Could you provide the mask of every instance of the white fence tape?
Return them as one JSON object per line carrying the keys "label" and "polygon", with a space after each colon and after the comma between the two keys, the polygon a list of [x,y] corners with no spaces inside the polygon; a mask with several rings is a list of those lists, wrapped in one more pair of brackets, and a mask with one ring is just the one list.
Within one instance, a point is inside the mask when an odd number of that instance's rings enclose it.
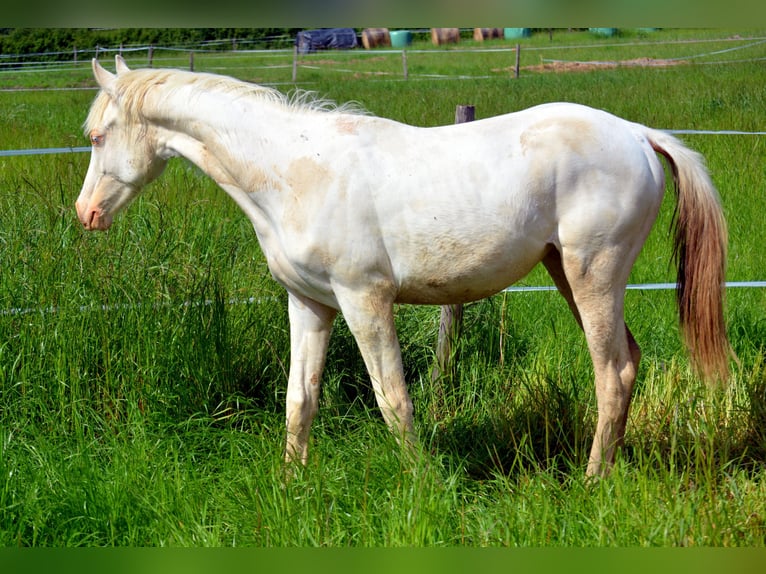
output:
{"label": "white fence tape", "polygon": [[[625,287],[629,290],[668,290],[676,288],[676,283],[646,283],[644,284],[630,284]],[[526,292],[549,291],[554,291],[558,289],[554,286],[510,286],[502,291],[509,292]],[[761,288],[766,287],[766,281],[746,281],[744,282],[728,282],[724,284],[728,288]]]}
{"label": "white fence tape", "polygon": [[[14,150],[0,150],[0,157],[9,156],[40,155],[63,153],[73,153],[88,152],[92,149],[89,147],[65,147],[61,148],[37,148]],[[766,131],[748,131],[726,130],[702,130],[680,129],[661,129],[669,134],[686,135],[766,135]]]}
{"label": "white fence tape", "polygon": [[66,148],[38,148],[14,150],[0,150],[0,157],[7,156],[41,155],[65,153],[72,153],[87,152],[91,150],[91,147],[70,147]]}
{"label": "white fence tape", "polygon": [[[60,308],[53,306],[40,308],[13,308],[0,310],[0,317],[6,317],[21,316],[33,314],[56,314]],[[85,305],[79,307],[78,312],[86,312],[99,311],[106,312],[135,309],[148,305],[140,304]],[[209,306],[214,304],[213,300],[208,299],[203,301],[186,301],[176,304],[171,303],[151,304],[152,309],[176,307],[182,308],[201,307]],[[677,288],[675,283],[647,283],[645,284],[630,284],[625,287],[629,290],[669,290]],[[548,292],[557,291],[556,286],[511,286],[501,291],[512,293],[535,292]],[[276,297],[250,297],[246,299],[231,299],[226,302],[228,306],[258,304],[277,301]],[[725,287],[730,288],[766,288],[766,281],[746,281],[744,282],[726,282]]]}

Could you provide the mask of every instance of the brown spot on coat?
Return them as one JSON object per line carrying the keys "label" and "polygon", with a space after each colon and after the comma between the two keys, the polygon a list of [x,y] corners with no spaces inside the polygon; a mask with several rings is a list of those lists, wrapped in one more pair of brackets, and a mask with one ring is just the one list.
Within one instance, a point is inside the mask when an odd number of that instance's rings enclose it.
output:
{"label": "brown spot on coat", "polygon": [[523,153],[527,153],[530,148],[538,148],[542,146],[548,149],[550,154],[559,153],[562,147],[581,155],[588,155],[593,152],[590,147],[593,136],[591,123],[587,121],[573,118],[549,118],[533,124],[521,134],[520,139]]}

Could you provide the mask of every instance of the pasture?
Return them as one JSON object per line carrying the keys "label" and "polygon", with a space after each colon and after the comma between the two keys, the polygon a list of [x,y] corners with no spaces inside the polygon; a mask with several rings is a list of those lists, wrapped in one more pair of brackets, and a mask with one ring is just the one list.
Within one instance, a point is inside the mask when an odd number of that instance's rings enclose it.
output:
{"label": "pasture", "polygon": [[[739,358],[727,387],[709,388],[691,373],[679,336],[673,291],[628,290],[625,318],[643,351],[626,437],[611,477],[591,483],[583,476],[596,416],[591,364],[583,337],[560,295],[554,292],[504,293],[468,306],[455,377],[436,391],[430,377],[440,311],[435,307],[398,306],[396,317],[423,455],[413,464],[403,458],[379,415],[360,355],[341,317],[335,322],[308,466],[287,482],[283,480],[284,410],[289,344],[285,293],[270,277],[249,222],[224,193],[191,165],[178,160],[103,234],[83,233],[72,208],[88,166],[88,153],[0,157],[0,544],[7,546],[701,546],[763,546],[766,541],[766,391],[764,358],[766,293],[763,289],[729,288],[726,315],[732,345]],[[766,122],[763,30],[666,31],[599,40],[580,32],[522,39],[522,77],[512,79],[513,54],[505,51],[461,51],[414,45],[404,81],[401,53],[320,53],[301,57],[297,71],[298,85],[339,102],[354,100],[374,114],[424,126],[452,123],[457,104],[474,104],[479,118],[558,100],[583,103],[653,127],[669,129],[764,131]],[[88,62],[44,73],[0,72],[0,150],[88,145],[80,129],[95,92]],[[681,135],[705,157],[721,196],[729,227],[728,281],[766,280],[762,260],[766,141],[762,135]],[[291,89],[292,53],[195,54],[194,68]],[[630,283],[673,282],[669,228],[673,205],[669,196],[631,276]],[[683,58],[686,63],[666,66],[593,65],[565,73],[545,70],[548,61],[624,61]],[[188,54],[166,54],[153,65],[188,67]],[[522,282],[525,286],[552,284],[540,267]],[[142,67],[145,55],[125,55],[131,68]]]}

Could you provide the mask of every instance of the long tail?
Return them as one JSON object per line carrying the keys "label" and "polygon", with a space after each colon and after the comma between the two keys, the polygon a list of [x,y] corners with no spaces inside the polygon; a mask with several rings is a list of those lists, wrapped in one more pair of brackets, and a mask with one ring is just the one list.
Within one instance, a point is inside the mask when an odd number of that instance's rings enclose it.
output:
{"label": "long tail", "polygon": [[693,364],[699,374],[709,381],[726,381],[729,373],[729,361],[734,355],[727,338],[724,316],[724,298],[727,246],[727,229],[719,196],[711,180],[701,155],[684,146],[679,140],[663,132],[650,130],[647,135],[654,150],[667,158],[673,175],[677,199],[673,222],[675,236],[673,255],[677,265],[677,298],[681,328]]}

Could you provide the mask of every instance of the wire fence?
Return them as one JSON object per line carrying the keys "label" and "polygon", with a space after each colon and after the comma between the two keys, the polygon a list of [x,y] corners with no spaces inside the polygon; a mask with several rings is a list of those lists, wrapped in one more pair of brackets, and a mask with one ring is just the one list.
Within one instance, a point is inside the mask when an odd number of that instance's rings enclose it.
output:
{"label": "wire fence", "polygon": [[[270,48],[249,47],[263,45],[263,40],[242,40],[232,39],[168,46],[143,45],[98,46],[87,49],[74,49],[70,52],[42,52],[27,54],[0,54],[0,79],[4,73],[45,73],[66,72],[86,66],[90,58],[113,54],[146,55],[149,67],[166,58],[178,65],[178,58],[187,56],[192,68],[195,54],[211,58],[226,58],[235,55],[252,55],[261,58],[283,59],[284,63],[260,66],[250,66],[251,70],[262,69],[293,68],[293,84],[296,80],[295,71],[299,69],[332,71],[338,73],[362,73],[392,77],[397,73],[370,69],[366,70],[314,65],[302,55],[299,61],[294,38],[287,36],[268,38]],[[362,55],[403,58],[404,67],[398,76],[404,79],[456,79],[498,77],[489,75],[414,73],[407,70],[406,57],[429,54],[448,57],[452,54],[514,54],[520,49],[527,53],[539,54],[538,62],[542,64],[571,64],[595,66],[614,65],[614,60],[551,58],[544,56],[553,51],[565,52],[576,50],[604,50],[612,52],[614,48],[633,48],[660,49],[667,46],[702,46],[713,43],[734,45],[723,49],[703,50],[682,56],[662,58],[665,62],[694,62],[698,64],[729,64],[766,61],[766,54],[760,53],[733,60],[709,59],[715,57],[749,50],[753,51],[766,44],[766,37],[755,36],[745,37],[734,36],[715,38],[654,40],[543,45],[513,44],[506,40],[504,45],[474,45],[463,47],[456,43],[446,50],[423,47],[354,49],[342,50],[319,50],[318,55],[332,53],[334,59],[355,58]],[[414,30],[420,34],[426,30]]]}
{"label": "wire fence", "polygon": [[[220,302],[212,299],[207,299],[200,301],[185,301],[178,303],[165,302],[159,303],[98,305],[92,304],[79,306],[77,310],[81,313],[98,311],[107,312],[136,309],[146,307],[153,309],[209,307]],[[0,309],[0,317],[9,317],[39,314],[54,314],[59,312],[59,307],[53,306],[37,307]],[[512,293],[533,293],[558,291],[554,285],[533,286],[514,286],[505,287],[501,292]],[[676,283],[647,283],[643,284],[630,284],[626,286],[626,290],[645,291],[672,290],[676,288]],[[226,301],[226,305],[233,306],[272,303],[279,300],[275,297],[250,297],[237,299],[232,298]],[[728,282],[724,284],[727,289],[746,288],[766,288],[766,281],[744,281],[742,282]]]}
{"label": "wire fence", "polygon": [[[56,147],[52,148],[37,148],[6,150],[0,150],[0,157],[58,154],[63,153],[77,153],[90,152],[92,147]],[[715,130],[674,129],[660,129],[668,134],[683,135],[727,135],[750,136],[761,136],[766,135],[766,131]]]}

